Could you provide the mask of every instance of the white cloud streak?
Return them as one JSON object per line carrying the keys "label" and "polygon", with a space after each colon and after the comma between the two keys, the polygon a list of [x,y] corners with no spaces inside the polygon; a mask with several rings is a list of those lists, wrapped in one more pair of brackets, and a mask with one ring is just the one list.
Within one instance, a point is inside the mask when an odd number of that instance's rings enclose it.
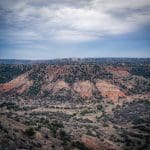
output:
{"label": "white cloud streak", "polygon": [[116,35],[125,34],[134,31],[142,26],[150,23],[150,0],[125,0],[127,1],[119,0],[75,0],[77,1],[69,0],[44,0],[44,2],[41,0],[6,0],[0,2],[0,8],[3,8],[0,12],[0,16],[4,18],[5,22],[10,26],[16,29],[14,33],[14,29],[8,34],[10,39],[18,41],[19,40],[25,41],[36,40],[56,41],[61,42],[80,42],[96,40],[106,36],[112,35]]}

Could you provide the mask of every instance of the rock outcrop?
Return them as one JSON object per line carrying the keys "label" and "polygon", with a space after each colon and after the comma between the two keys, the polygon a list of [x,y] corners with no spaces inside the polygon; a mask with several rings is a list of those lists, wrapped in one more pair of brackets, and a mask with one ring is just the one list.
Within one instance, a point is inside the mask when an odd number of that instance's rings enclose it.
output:
{"label": "rock outcrop", "polygon": [[103,80],[98,80],[96,83],[96,85],[97,89],[101,92],[102,96],[110,99],[115,102],[117,102],[119,98],[124,97],[125,97],[125,95],[117,86],[113,85],[110,83]]}
{"label": "rock outcrop", "polygon": [[93,90],[93,84],[89,81],[81,81],[74,83],[73,88],[76,92],[80,94],[80,96],[84,98],[87,97],[89,98],[93,96],[92,92]]}
{"label": "rock outcrop", "polygon": [[16,93],[19,93],[20,94],[27,90],[31,85],[32,87],[33,82],[32,81],[28,79],[28,74],[26,73],[27,74],[23,74],[14,79],[9,82],[4,84],[0,84],[0,92],[8,92],[14,89],[15,89]]}
{"label": "rock outcrop", "polygon": [[53,91],[51,92],[55,93],[62,89],[66,89],[66,90],[70,89],[69,84],[62,80],[57,80],[59,81],[48,83],[49,84],[45,84],[42,86],[42,90],[45,91]]}
{"label": "rock outcrop", "polygon": [[67,83],[62,80],[57,81],[55,84],[54,82],[53,91],[56,92],[62,89],[70,89],[70,88],[68,84],[69,83]]}

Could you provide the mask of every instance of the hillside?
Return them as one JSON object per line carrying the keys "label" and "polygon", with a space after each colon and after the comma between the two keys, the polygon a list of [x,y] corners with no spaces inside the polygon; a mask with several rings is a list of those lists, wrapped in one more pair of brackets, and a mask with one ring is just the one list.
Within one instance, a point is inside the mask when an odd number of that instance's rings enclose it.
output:
{"label": "hillside", "polygon": [[[92,150],[105,150],[112,149],[116,150],[125,149],[149,149],[150,130],[149,126],[150,104],[150,59],[120,59],[106,58],[104,59],[72,59],[37,61],[1,60],[0,69],[0,133],[2,136],[0,139],[0,149],[9,149],[13,144],[14,149],[33,149],[64,149],[83,150],[87,149]],[[9,131],[12,127],[13,130]]]}

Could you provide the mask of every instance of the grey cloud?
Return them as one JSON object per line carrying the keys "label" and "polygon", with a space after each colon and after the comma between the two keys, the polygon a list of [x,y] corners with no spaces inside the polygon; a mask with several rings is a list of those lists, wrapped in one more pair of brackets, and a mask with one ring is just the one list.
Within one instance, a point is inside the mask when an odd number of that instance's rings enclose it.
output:
{"label": "grey cloud", "polygon": [[[18,32],[17,36],[11,33],[11,38],[13,39],[17,38],[17,41],[20,37],[21,40],[40,40],[53,40],[71,42],[75,41],[76,42],[86,41],[98,39],[107,35],[125,34],[131,32],[145,24],[150,24],[150,8],[150,0],[128,0],[124,1],[116,0],[99,0],[40,0],[6,0],[4,1],[0,1],[0,8],[2,8],[0,12],[0,17],[4,19],[0,21],[7,23],[9,29],[13,29],[11,32],[15,31]],[[8,29],[6,32],[10,32]]]}

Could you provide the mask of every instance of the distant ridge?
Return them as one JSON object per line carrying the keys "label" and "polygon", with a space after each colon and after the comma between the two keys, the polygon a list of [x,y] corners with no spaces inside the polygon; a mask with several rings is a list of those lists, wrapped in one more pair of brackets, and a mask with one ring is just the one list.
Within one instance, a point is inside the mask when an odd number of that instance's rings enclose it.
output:
{"label": "distant ridge", "polygon": [[82,63],[80,64],[85,63],[107,63],[112,62],[110,63],[117,62],[134,62],[136,60],[140,60],[140,62],[150,61],[150,58],[118,58],[120,57],[116,58],[107,57],[105,58],[67,58],[57,59],[41,60],[34,60],[18,59],[0,59],[0,64],[67,64]]}

